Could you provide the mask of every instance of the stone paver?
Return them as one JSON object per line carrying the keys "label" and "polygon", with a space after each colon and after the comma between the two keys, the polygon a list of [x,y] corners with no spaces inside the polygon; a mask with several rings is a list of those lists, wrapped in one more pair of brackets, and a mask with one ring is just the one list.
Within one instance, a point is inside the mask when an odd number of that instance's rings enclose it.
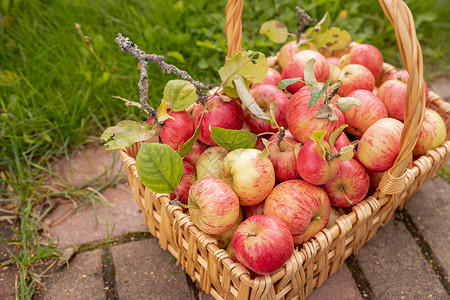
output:
{"label": "stone paver", "polygon": [[[104,147],[97,143],[91,143],[83,149],[77,149],[71,155],[69,161],[64,157],[57,160],[52,167],[52,171],[60,177],[67,185],[75,187],[80,187],[87,184],[92,181],[98,179],[104,179],[102,176],[106,174],[109,176],[114,175],[119,175],[124,181],[127,178],[125,170],[118,151],[113,151],[105,150]],[[53,179],[58,182],[58,178]]]}
{"label": "stone paver", "polygon": [[436,258],[448,274],[450,274],[450,217],[450,203],[449,199],[450,191],[450,185],[440,176],[426,182],[416,194],[407,202],[406,207],[414,222],[430,246]]}
{"label": "stone paver", "polygon": [[427,261],[425,259],[416,243],[402,222],[391,220],[387,225],[379,229],[374,238],[361,248],[356,256],[360,267],[368,280],[374,295],[374,299],[444,299],[446,293]]}
{"label": "stone paver", "polygon": [[[71,243],[77,244],[81,244],[101,241],[107,239],[107,230],[112,231],[111,238],[119,237],[132,232],[144,232],[149,230],[144,223],[143,215],[135,201],[130,188],[128,184],[123,184],[112,188],[108,188],[102,191],[103,196],[107,198],[112,206],[97,204],[95,211],[91,204],[86,205],[78,210],[76,213],[68,218],[63,222],[56,223],[67,211],[73,209],[73,204],[65,204],[61,205],[51,213],[45,222],[50,225],[48,231],[51,237],[59,237],[59,248],[62,248]],[[106,224],[106,213],[108,220],[108,230]],[[58,225],[52,227],[53,222]],[[97,225],[96,219],[95,215],[97,215]]]}
{"label": "stone paver", "polygon": [[120,299],[168,299],[172,300],[181,299],[196,299],[193,291],[189,286],[186,277],[180,266],[172,265],[170,263],[172,256],[170,252],[162,250],[156,238],[153,238],[110,247],[115,267],[115,275],[117,291]]}
{"label": "stone paver", "polygon": [[10,265],[10,266],[1,267],[0,270],[0,299],[14,299],[15,297],[15,286],[16,278],[18,275],[18,273],[17,269],[14,265]]}
{"label": "stone paver", "polygon": [[352,273],[346,265],[343,265],[337,272],[330,277],[319,287],[314,289],[312,293],[308,296],[307,300],[316,300],[335,299],[358,300],[363,299],[352,276]]}
{"label": "stone paver", "polygon": [[102,264],[102,249],[97,249],[89,252],[79,253],[70,261],[68,268],[66,265],[60,268],[52,269],[48,277],[43,278],[44,286],[39,288],[39,293],[33,299],[57,300],[64,299],[105,299],[104,286],[102,274],[103,267]]}

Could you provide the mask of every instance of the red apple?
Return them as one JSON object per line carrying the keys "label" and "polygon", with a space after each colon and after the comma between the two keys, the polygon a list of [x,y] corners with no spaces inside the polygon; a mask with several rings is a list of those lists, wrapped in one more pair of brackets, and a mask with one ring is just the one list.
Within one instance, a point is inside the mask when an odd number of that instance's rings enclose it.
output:
{"label": "red apple", "polygon": [[299,179],[285,181],[279,184],[275,187],[271,193],[267,196],[264,210],[264,214],[278,217],[286,223],[293,236],[295,245],[299,245],[308,241],[317,233],[325,227],[328,221],[330,213],[330,203],[327,195],[324,190],[320,187]]}
{"label": "red apple", "polygon": [[385,106],[381,100],[370,91],[366,90],[356,90],[348,94],[348,97],[353,97],[361,101],[361,106],[354,105],[350,106],[349,110],[343,112],[347,124],[349,125],[346,129],[346,131],[353,135],[356,138],[360,138],[365,131],[374,123],[378,120],[384,118],[388,118],[388,113]]}
{"label": "red apple", "polygon": [[383,81],[394,80],[394,79],[396,80],[403,81],[401,82],[407,83],[409,79],[409,74],[407,70],[403,69],[399,70],[398,70],[386,77],[387,78]]}
{"label": "red apple", "polygon": [[297,157],[298,148],[300,148],[301,144],[293,138],[290,133],[286,132],[287,133],[284,138],[281,142],[275,141],[278,140],[277,135],[273,135],[269,140],[270,144],[268,148],[269,152],[269,158],[273,164],[275,173],[276,181],[280,182],[292,179],[300,178],[297,169],[296,165]]}
{"label": "red apple", "polygon": [[248,206],[255,205],[263,201],[272,190],[275,184],[275,178],[274,169],[272,164],[268,157],[264,156],[260,150],[254,149],[236,149],[227,154],[223,161],[222,170],[220,178],[227,182],[239,197],[239,202],[241,206]]}
{"label": "red apple", "polygon": [[194,124],[189,114],[185,111],[178,112],[171,112],[170,114],[174,119],[169,118],[166,122],[160,133],[160,137],[163,143],[169,146],[175,150],[177,150],[180,145],[188,140],[194,133]]}
{"label": "red apple", "polygon": [[[284,68],[282,74],[283,79],[300,77],[304,78],[304,69],[308,61],[313,58],[315,59],[314,69],[314,73],[316,78],[318,82],[324,82],[328,79],[330,75],[330,71],[328,63],[326,59],[323,55],[316,51],[312,50],[303,50],[294,55],[289,61]],[[287,89],[290,93],[295,93],[306,84],[300,81],[299,81],[294,84],[288,86]]]}
{"label": "red apple", "polygon": [[196,167],[200,155],[208,148],[196,141],[193,145],[191,150],[189,154],[184,157],[183,160],[188,162],[195,167]]}
{"label": "red apple", "polygon": [[[326,130],[325,140],[328,140],[331,133],[346,122],[343,113],[334,105],[330,105],[333,112],[339,119],[336,121],[331,121],[327,119],[317,119],[316,116],[318,110],[323,103],[322,99],[317,102],[315,106],[309,108],[308,104],[312,90],[307,87],[304,87],[292,96],[288,104],[286,116],[287,120],[287,124],[290,132],[296,140],[303,144],[310,140],[310,136],[317,130]],[[336,102],[337,96],[331,101]],[[322,88],[323,84],[319,84],[319,88]]]}
{"label": "red apple", "polygon": [[243,211],[245,219],[247,219],[252,216],[257,215],[263,215],[264,213],[265,200],[253,206],[242,206]]}
{"label": "red apple", "polygon": [[[270,106],[272,102],[276,102],[277,106],[274,113],[277,124],[280,126],[286,127],[286,108],[289,100],[285,93],[274,85],[267,84],[263,85],[260,85],[250,90],[250,93],[257,103],[266,114],[268,117],[270,112]],[[246,107],[244,110],[244,119],[251,131],[257,134],[267,132],[277,132],[278,128],[272,128],[271,123],[264,120],[256,116]]]}
{"label": "red apple", "polygon": [[388,170],[394,163],[400,151],[400,139],[403,128],[403,123],[393,118],[385,118],[377,121],[368,128],[361,138],[358,146],[357,153],[358,159],[364,167],[371,171],[379,172]]}
{"label": "red apple", "polygon": [[332,84],[336,83],[339,79],[340,74],[341,70],[339,67],[331,64],[329,65],[330,69],[330,84]]}
{"label": "red apple", "polygon": [[341,69],[350,64],[350,54],[348,53],[345,54],[340,57],[340,58],[337,66]]}
{"label": "red apple", "polygon": [[334,144],[334,146],[337,152],[340,152],[341,149],[346,146],[350,146],[350,141],[347,136],[343,131],[336,140]]}
{"label": "red apple", "polygon": [[389,117],[394,118],[400,121],[404,121],[404,110],[407,87],[407,84],[401,81],[397,80],[390,80],[384,82],[379,88],[377,94],[378,98],[383,102],[386,107]]}
{"label": "red apple", "polygon": [[280,81],[282,80],[282,76],[281,75],[276,69],[272,68],[268,68],[268,70],[265,78],[261,81],[256,83],[252,83],[252,86],[253,88],[264,84],[269,84],[277,86]]}
{"label": "red apple", "polygon": [[264,137],[265,139],[269,138],[265,135],[263,136],[259,136],[258,137],[255,144],[254,149],[256,149],[262,151],[266,148],[263,142],[262,143],[262,138]]}
{"label": "red apple", "polygon": [[237,220],[233,226],[232,228],[225,232],[217,235],[211,235],[218,240],[218,247],[222,249],[226,249],[226,248],[231,241],[233,237],[234,233],[239,225],[242,223],[243,219],[243,215],[242,208],[240,208],[239,211],[239,215]]}
{"label": "red apple", "polygon": [[369,176],[370,183],[369,190],[369,194],[373,194],[378,188],[385,171],[380,172],[376,172],[367,170],[367,172]]}
{"label": "red apple", "polygon": [[446,139],[447,132],[445,123],[443,119],[436,111],[426,108],[425,110],[423,123],[419,135],[418,140],[413,151],[413,155],[421,155],[426,154],[427,151],[435,148],[442,144]]}
{"label": "red apple", "polygon": [[[325,183],[334,177],[337,173],[339,169],[339,159],[334,159],[327,161],[323,156],[324,152],[316,141],[310,140],[302,146],[298,154],[296,164],[298,172],[301,178],[310,183],[316,185],[321,185]],[[325,142],[326,143],[330,146],[329,143]]]}
{"label": "red apple", "polygon": [[194,224],[201,230],[210,234],[221,234],[231,229],[238,219],[239,213],[239,200],[237,196],[229,186],[223,180],[213,177],[205,177],[194,182],[189,191],[188,206],[189,204],[189,213]]}
{"label": "red apple", "polygon": [[[228,129],[238,130],[242,129],[243,123],[243,115],[242,108],[237,104],[235,100],[228,101],[223,101],[218,95],[207,102],[207,110],[204,115],[200,127],[199,140],[208,145],[213,146],[217,144],[211,139],[211,128],[218,127]],[[197,127],[200,121],[201,115],[197,115],[195,122],[195,128]]]}
{"label": "red apple", "polygon": [[367,44],[357,44],[351,48],[350,53],[350,64],[358,64],[362,65],[366,67],[371,71],[375,78],[376,78],[381,74],[382,70],[383,62],[383,58],[381,53],[375,46]]}
{"label": "red apple", "polygon": [[[196,171],[194,167],[189,163],[185,161],[183,161],[183,173],[182,178],[180,183],[176,188],[175,190],[179,197],[178,200],[182,203],[187,205],[188,201],[189,190],[192,184],[197,180],[196,175]],[[171,193],[171,199],[175,199],[176,196],[175,193]]]}
{"label": "red apple", "polygon": [[199,114],[200,116],[204,109],[204,107],[203,105],[199,103],[195,103],[192,108],[190,114],[193,121],[195,122],[196,119]]}
{"label": "red apple", "polygon": [[[409,74],[407,70],[403,69],[401,69],[389,75],[385,80],[385,81],[392,80],[398,80],[403,82],[407,84],[409,79]],[[424,81],[425,91],[425,95],[427,100],[429,93],[429,89],[427,83]]]}
{"label": "red apple", "polygon": [[281,268],[292,255],[294,248],[293,239],[291,234],[284,222],[274,216],[256,215],[242,222],[238,227],[232,239],[232,251],[238,261],[243,265],[252,271],[258,274],[263,275],[269,274]]}
{"label": "red apple", "polygon": [[278,63],[282,69],[283,69],[288,62],[295,54],[299,52],[299,49],[296,41],[292,41],[285,44],[280,48],[278,58]]}
{"label": "red apple", "polygon": [[215,177],[219,178],[222,170],[222,165],[224,157],[231,151],[224,148],[218,146],[214,146],[207,149],[201,154],[197,163],[197,178],[199,179],[205,177]]}
{"label": "red apple", "polygon": [[339,62],[340,58],[338,57],[328,57],[326,58],[329,65],[331,65],[338,66],[339,64]]}
{"label": "red apple", "polygon": [[375,86],[375,78],[372,73],[369,69],[361,65],[357,64],[349,64],[342,68],[340,73],[339,78],[342,82],[338,92],[339,96],[347,96],[351,92],[355,90],[362,89],[372,91]]}
{"label": "red apple", "polygon": [[230,242],[227,246],[225,250],[226,250],[226,251],[230,256],[233,261],[236,261],[236,258],[233,252],[232,247],[232,242]]}
{"label": "red apple", "polygon": [[365,198],[369,189],[370,184],[369,175],[362,165],[354,159],[351,159],[347,161],[341,161],[339,169],[336,176],[322,186],[328,196],[332,206],[341,207],[349,207],[355,205]]}

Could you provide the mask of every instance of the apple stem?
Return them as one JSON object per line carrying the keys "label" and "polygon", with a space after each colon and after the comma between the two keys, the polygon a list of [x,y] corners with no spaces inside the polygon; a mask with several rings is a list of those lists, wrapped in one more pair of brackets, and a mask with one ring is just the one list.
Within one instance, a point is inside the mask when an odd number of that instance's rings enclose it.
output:
{"label": "apple stem", "polygon": [[360,140],[355,140],[350,143],[350,144],[355,147],[359,144]]}
{"label": "apple stem", "polygon": [[183,208],[189,208],[196,209],[199,207],[195,206],[189,205],[181,203],[178,199],[178,196],[177,199],[171,200],[169,202],[170,205],[174,205],[179,206]]}
{"label": "apple stem", "polygon": [[340,189],[344,197],[349,203],[349,204],[353,204],[353,201],[348,198],[345,192],[343,187],[341,185]]}
{"label": "apple stem", "polygon": [[257,236],[257,233],[255,232],[245,232],[244,235],[248,237],[249,236]]}
{"label": "apple stem", "polygon": [[182,204],[184,203],[180,203],[180,206],[184,208],[198,209],[198,207],[197,206]]}
{"label": "apple stem", "polygon": [[279,133],[277,135],[278,139],[277,140],[277,144],[278,148],[280,147],[282,139],[283,140],[285,136],[285,129],[282,125],[279,129]]}
{"label": "apple stem", "polygon": [[330,104],[333,97],[338,93],[339,89],[340,86],[330,92],[327,96],[324,102],[324,104]]}

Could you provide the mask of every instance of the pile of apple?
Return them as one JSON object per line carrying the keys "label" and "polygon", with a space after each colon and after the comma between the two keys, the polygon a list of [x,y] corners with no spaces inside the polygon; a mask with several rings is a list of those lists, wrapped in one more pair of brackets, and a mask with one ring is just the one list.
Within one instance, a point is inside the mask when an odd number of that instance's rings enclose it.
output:
{"label": "pile of apple", "polygon": [[[219,94],[207,102],[206,107],[198,103],[186,110],[172,113],[160,133],[161,141],[176,150],[194,135],[195,128],[201,122],[198,138],[189,154],[183,158],[184,171],[180,185],[176,189],[178,198],[185,206],[194,223],[202,230],[216,238],[220,247],[230,252],[234,258],[256,274],[268,274],[280,268],[291,257],[294,247],[305,243],[325,227],[331,227],[337,218],[366,197],[369,191],[376,189],[384,172],[392,166],[399,153],[399,146],[404,118],[404,105],[408,75],[404,69],[390,75],[378,88],[374,84],[382,72],[383,56],[376,47],[366,44],[353,44],[349,53],[339,57],[327,57],[314,49],[299,50],[295,42],[284,44],[279,53],[278,70],[270,67],[264,80],[251,85],[249,92],[265,114],[273,113],[277,126],[254,115],[239,99]],[[446,127],[440,114],[426,108],[423,125],[413,155],[421,155],[443,143],[446,137]],[[314,74],[320,89],[329,78],[331,84],[341,81],[339,89],[325,109],[323,97],[312,108],[308,104],[314,91],[301,80],[280,89],[280,82],[287,79],[304,77],[305,66],[310,59],[315,59]],[[229,150],[219,146],[211,137],[211,128],[250,131],[259,136],[254,149],[245,148]],[[340,97],[358,98],[358,105],[349,105],[343,112],[337,104]],[[349,157],[340,152],[343,147],[356,146]],[[325,116],[318,118],[318,110],[324,110]],[[271,105],[275,101],[276,109],[271,112]]]}

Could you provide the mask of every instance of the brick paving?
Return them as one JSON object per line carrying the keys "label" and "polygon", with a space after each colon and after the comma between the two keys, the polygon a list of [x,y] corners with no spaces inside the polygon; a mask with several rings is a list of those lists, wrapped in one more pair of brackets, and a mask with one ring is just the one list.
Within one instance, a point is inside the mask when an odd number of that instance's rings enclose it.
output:
{"label": "brick paving", "polygon": [[[43,279],[34,299],[214,299],[198,288],[174,261],[170,253],[160,248],[157,239],[146,233],[142,216],[127,184],[121,181],[119,185],[107,189],[101,192],[114,205],[104,207],[97,204],[97,227],[93,207],[89,204],[73,214],[65,214],[72,211],[71,204],[62,204],[48,217],[49,233],[60,240],[60,247],[73,243],[80,245],[79,251],[70,261],[68,266],[53,267]],[[447,299],[450,243],[448,232],[450,221],[448,217],[450,184],[439,176],[427,182],[408,202],[404,213],[396,215],[384,228],[355,255],[351,256],[343,267],[320,287],[316,288],[308,298],[314,300],[337,299]],[[0,299],[14,299],[14,266],[0,270]],[[105,213],[106,208],[110,230],[114,225],[114,230],[110,238],[117,238],[114,243],[103,243],[107,237]],[[106,156],[98,160],[106,165],[112,162],[113,153],[102,150],[108,154],[94,153]],[[91,165],[91,178],[95,178],[94,170],[99,175],[105,167]],[[70,179],[73,184],[87,184],[72,173]],[[82,160],[90,155],[78,154],[77,159]],[[123,169],[112,169],[123,177]],[[87,172],[80,172],[77,176],[84,177]]]}

